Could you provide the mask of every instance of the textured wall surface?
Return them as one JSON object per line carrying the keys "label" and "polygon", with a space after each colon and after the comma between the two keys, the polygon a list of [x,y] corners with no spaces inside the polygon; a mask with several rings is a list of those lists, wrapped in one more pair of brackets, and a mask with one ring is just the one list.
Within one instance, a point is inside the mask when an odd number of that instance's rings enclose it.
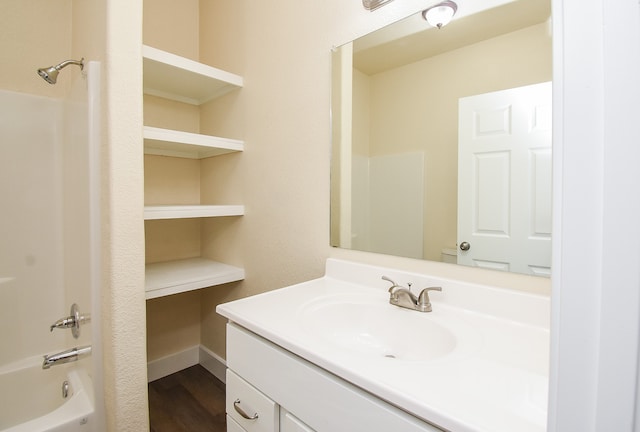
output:
{"label": "textured wall surface", "polygon": [[142,127],[142,64],[141,60],[142,27],[142,2],[107,1],[102,16],[106,17],[105,106],[104,122],[106,147],[103,157],[103,228],[104,255],[103,304],[105,407],[108,431],[140,431],[148,429],[148,408],[147,399],[144,270],[143,182]]}

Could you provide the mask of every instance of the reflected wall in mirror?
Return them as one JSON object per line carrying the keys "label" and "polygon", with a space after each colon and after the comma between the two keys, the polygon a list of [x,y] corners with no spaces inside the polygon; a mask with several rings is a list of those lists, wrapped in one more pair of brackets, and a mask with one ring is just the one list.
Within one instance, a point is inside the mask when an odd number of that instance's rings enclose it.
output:
{"label": "reflected wall in mirror", "polygon": [[[333,52],[332,103],[331,246],[436,261],[443,261],[520,273],[548,276],[550,272],[551,230],[551,102],[552,53],[549,0],[507,0],[501,5],[455,19],[443,29],[430,28],[419,13],[340,47]],[[459,16],[465,5],[459,1]]]}

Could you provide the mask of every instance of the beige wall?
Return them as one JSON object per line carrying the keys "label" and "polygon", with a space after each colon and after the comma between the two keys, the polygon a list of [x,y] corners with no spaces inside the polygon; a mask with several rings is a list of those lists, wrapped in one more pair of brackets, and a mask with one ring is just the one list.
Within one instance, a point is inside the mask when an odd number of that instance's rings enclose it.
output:
{"label": "beige wall", "polygon": [[[377,20],[403,16],[420,7],[419,2],[409,2],[379,10],[375,15],[360,9],[362,5],[337,1],[320,4],[301,4],[292,0],[268,4],[253,4],[248,9],[239,2],[217,2],[233,9],[229,16],[240,20],[237,27],[246,29],[244,42],[228,37],[223,41],[239,46],[238,53],[244,53],[244,58],[229,62],[229,67],[245,68],[233,70],[245,77],[245,88],[231,99],[232,115],[223,119],[234,124],[241,123],[242,135],[246,141],[246,151],[233,162],[232,175],[223,185],[238,191],[238,196],[247,207],[247,213],[240,221],[206,221],[207,228],[221,236],[202,249],[222,260],[243,265],[247,272],[246,280],[234,287],[204,290],[202,302],[202,342],[216,353],[224,355],[224,320],[214,313],[215,304],[321,276],[327,255],[384,265],[394,265],[416,271],[425,271],[511,287],[516,286],[526,289],[548,289],[548,282],[519,275],[506,275],[448,265],[329,248],[329,173],[330,143],[329,108],[330,78],[330,47],[345,42],[344,38],[356,37],[363,27],[375,26]],[[202,128],[221,121],[202,114]],[[224,166],[227,162],[213,157],[207,164]],[[201,56],[207,56],[208,45],[201,40]],[[229,132],[239,131],[232,126]],[[222,109],[216,115],[224,116]],[[207,40],[213,45],[214,37]]]}
{"label": "beige wall", "polygon": [[[168,29],[159,23],[170,21],[173,14],[170,3],[149,0],[145,4],[145,43],[189,57],[194,58],[189,45],[199,46],[199,60],[207,64],[241,74],[245,80],[245,88],[199,108],[198,131],[194,124],[176,124],[175,115],[185,115],[180,106],[171,107],[156,98],[145,97],[145,124],[192,131],[246,140],[244,153],[188,162],[171,158],[145,157],[145,190],[147,203],[170,203],[172,194],[193,181],[192,174],[200,171],[200,203],[245,203],[247,216],[200,221],[201,254],[220,261],[245,267],[247,274],[245,282],[203,290],[199,293],[172,297],[148,303],[148,355],[150,360],[181,350],[183,340],[196,341],[192,333],[199,330],[201,343],[224,356],[224,321],[213,312],[218,303],[321,275],[328,239],[328,229],[317,232],[308,225],[321,226],[326,217],[323,213],[324,203],[319,198],[315,203],[289,206],[288,202],[303,202],[308,198],[306,185],[317,183],[318,175],[328,175],[328,142],[320,149],[311,147],[308,142],[314,139],[318,126],[299,134],[286,119],[286,115],[297,115],[312,108],[306,104],[299,105],[281,71],[290,54],[288,46],[292,39],[286,25],[281,32],[271,26],[265,27],[254,4],[249,10],[244,2],[204,1],[199,4],[200,40],[194,43],[190,25],[196,13]],[[184,242],[185,223],[171,225],[161,221],[147,224],[147,262],[171,259],[175,250],[165,245]],[[202,309],[202,324],[200,328],[177,319],[196,304]],[[183,338],[164,337],[163,319],[173,321]],[[194,250],[196,228],[190,227],[189,238],[179,253],[188,254]],[[313,116],[313,120],[328,133],[328,116],[326,111]],[[281,47],[286,49],[273,54],[281,59],[255,55],[265,50],[264,42],[269,49]],[[308,164],[323,158],[326,162],[310,171]],[[294,73],[296,81],[312,85],[305,77]],[[265,13],[279,15],[274,9],[265,7]],[[184,306],[174,309],[171,299]],[[172,33],[176,41],[165,35],[157,32]],[[305,44],[300,44],[296,50],[305,51]],[[174,183],[166,191],[160,186]],[[154,239],[160,231],[164,240]],[[305,7],[295,5],[301,14]],[[297,144],[290,149],[291,139]],[[285,263],[298,262],[293,267]],[[281,106],[287,100],[288,108]]]}
{"label": "beige wall", "polygon": [[[200,108],[200,131],[245,139],[246,152],[201,162],[201,177],[217,178],[216,169],[229,170],[231,175],[218,186],[207,181],[201,182],[201,200],[205,203],[229,192],[246,206],[246,216],[205,222],[202,228],[202,254],[245,266],[247,276],[244,282],[200,291],[200,341],[219,355],[224,355],[224,321],[214,313],[215,305],[220,302],[276,288],[320,276],[328,255],[485,282],[536,289],[546,288],[547,281],[425,262],[331,249],[329,245],[329,102],[330,48],[420,9],[422,1],[395,2],[375,13],[364,11],[359,3],[336,0],[325,2],[301,2],[294,0],[271,2],[208,0],[199,3],[200,21],[199,57],[202,61],[244,75],[245,87],[239,93],[228,95],[223,104],[216,103]],[[142,382],[146,359],[136,350],[132,356],[122,350],[124,346],[144,348],[143,321],[145,308],[137,245],[142,242],[140,214],[133,215],[142,199],[142,168],[135,98],[130,96],[139,93],[140,84],[117,75],[110,90],[114,107],[121,108],[110,124],[112,146],[117,146],[118,177],[110,182],[118,224],[111,226],[113,267],[109,269],[115,290],[105,308],[111,312],[107,324],[114,347],[105,357],[116,386],[107,392],[107,406],[111,408],[111,430],[144,430],[146,387]],[[110,38],[111,59],[128,74],[139,74],[135,44],[137,12],[126,2],[110,7],[111,30],[117,25],[130,31],[126,36]],[[191,311],[197,300],[185,299],[185,310]],[[135,326],[123,329],[118,326],[132,317]],[[193,53],[177,52],[188,57]]]}
{"label": "beige wall", "polygon": [[[66,94],[69,88],[70,81],[61,75],[58,85],[51,85],[39,78],[36,72],[38,68],[52,66],[72,56],[72,0],[54,0],[50,1],[30,0],[3,0],[0,16],[0,71],[0,88],[13,91],[59,98]],[[54,22],[56,31],[50,31]],[[77,69],[71,73],[78,73]]]}
{"label": "beige wall", "polygon": [[154,299],[147,301],[147,355],[149,360],[158,359],[192,347],[200,343],[200,301],[201,295],[200,291],[192,291],[186,293]]}
{"label": "beige wall", "polygon": [[173,0],[143,0],[143,43],[147,45],[195,60],[199,60],[199,23],[198,18],[199,0],[181,0],[178,4]]}
{"label": "beige wall", "polygon": [[[245,267],[246,281],[199,291],[201,296],[189,295],[191,301],[200,305],[200,342],[219,355],[225,356],[224,320],[215,313],[215,306],[223,302],[288,285],[322,275],[325,259],[330,255],[368,261],[396,262],[398,259],[329,248],[329,167],[330,145],[329,103],[330,79],[330,47],[342,42],[344,35],[345,16],[350,14],[356,26],[349,25],[349,32],[371,25],[383,15],[389,20],[410,13],[419,2],[400,7],[394,6],[373,15],[352,5],[339,2],[322,5],[285,1],[267,5],[235,1],[201,1],[199,8],[199,61],[243,75],[245,88],[199,108],[199,132],[245,140],[245,152],[200,161],[200,203],[240,203],[246,205],[246,215],[241,218],[206,219],[200,222],[201,254],[213,259]],[[180,350],[170,340],[162,338],[155,318],[149,317],[149,359]],[[154,314],[169,313],[172,304],[168,300],[161,305],[154,305]],[[468,275],[473,279],[478,275],[488,281],[496,279],[496,275],[475,270]],[[422,270],[426,263],[400,259],[402,264]],[[147,251],[147,259],[162,260],[161,256]],[[510,276],[497,276],[507,285],[514,279]],[[145,100],[145,118],[149,107],[148,96]],[[149,29],[145,29],[145,38],[152,38]],[[195,332],[197,327],[189,326],[190,331]],[[183,163],[169,162],[176,167]]]}
{"label": "beige wall", "polygon": [[[201,163],[202,178],[219,175],[206,170],[222,164],[232,175],[218,188],[206,181],[201,187],[201,199],[207,201],[228,192],[246,205],[246,217],[207,222],[201,230],[208,239],[201,252],[246,267],[247,276],[245,282],[206,290],[178,300],[185,313],[201,317],[200,330],[195,322],[184,328],[190,336],[200,331],[202,343],[224,356],[224,321],[213,312],[217,303],[321,276],[327,255],[506,286],[520,286],[533,289],[546,288],[547,281],[425,262],[329,248],[329,124],[330,48],[421,9],[423,0],[396,1],[374,13],[363,10],[360,2],[279,0],[270,2],[249,2],[245,0],[203,0],[197,4],[201,16],[194,22],[195,3],[181,4],[180,13],[154,18],[162,22],[154,31],[178,30],[181,35],[153,33],[145,21],[145,41],[188,57],[198,56],[205,62],[244,75],[245,89],[229,97],[227,106],[212,104],[202,108],[198,116],[188,113],[184,128],[246,139],[246,151],[228,164],[221,159]],[[3,31],[0,88],[55,96],[64,89],[27,78],[35,69],[79,54],[103,61],[103,281],[102,314],[105,403],[109,431],[139,431],[148,429],[146,387],[146,302],[144,298],[144,244],[142,214],[144,188],[141,132],[142,122],[141,42],[142,2],[121,1],[5,0],[0,18]],[[169,298],[149,306],[152,322],[171,306]],[[164,6],[163,2],[145,1],[146,20],[154,16],[154,5]],[[57,32],[48,32],[44,42],[41,31],[55,21]],[[162,324],[151,324],[162,338]],[[157,347],[177,346],[162,342]],[[163,355],[161,348],[152,355]]]}
{"label": "beige wall", "polygon": [[[215,59],[216,45],[221,42],[237,47],[236,54],[241,58],[228,60],[228,67],[244,76],[245,87],[230,99],[231,113],[225,116],[223,107],[208,107],[201,118],[202,125],[217,125],[221,120],[239,125],[246,150],[233,161],[208,159],[207,164],[214,171],[232,163],[230,176],[221,186],[235,190],[246,207],[246,214],[240,221],[206,221],[207,229],[214,234],[204,248],[205,253],[214,255],[224,262],[239,263],[246,268],[246,280],[235,286],[207,290],[203,295],[202,310],[203,318],[202,343],[224,357],[224,320],[213,311],[218,303],[281,287],[322,275],[329,241],[329,99],[330,47],[328,43],[324,7],[321,3],[290,1],[269,2],[220,1],[211,3],[224,8],[223,15],[211,10],[216,21],[225,16],[231,17],[229,27],[240,29],[239,33],[201,40],[201,57]],[[203,187],[203,198],[215,197],[220,191]],[[208,20],[203,10],[202,20]]]}
{"label": "beige wall", "polygon": [[[219,302],[273,289],[319,276],[323,273],[325,258],[332,256],[484,282],[544,290],[548,281],[432,263],[333,249],[329,247],[329,178],[330,128],[329,124],[330,48],[417,10],[422,6],[421,1],[395,2],[374,13],[364,11],[358,1],[301,2],[294,0],[263,2],[208,0],[199,3],[200,22],[199,57],[204,62],[243,75],[246,85],[241,91],[200,109],[199,131],[245,139],[245,153],[201,161],[201,202],[209,202],[229,195],[246,206],[246,216],[202,222],[202,253],[230,263],[245,266],[247,276],[244,282],[203,290],[184,299],[176,299],[187,314],[197,315],[192,306],[200,304],[200,342],[224,356],[224,321],[213,312]],[[114,243],[110,249],[113,265],[107,269],[114,290],[105,306],[110,316],[105,326],[111,329],[110,340],[115,347],[104,356],[116,385],[107,392],[108,407],[112,408],[111,430],[145,430],[139,425],[145,420],[146,387],[142,382],[146,359],[135,349],[134,355],[127,355],[121,347],[125,345],[144,348],[143,322],[145,306],[137,245],[142,242],[141,218],[139,211],[143,188],[138,119],[133,95],[140,91],[139,83],[127,81],[119,74],[112,84],[120,83],[124,88],[110,87],[113,103],[123,109],[109,125],[112,134],[111,145],[117,147],[114,163],[122,163],[117,172],[123,176],[110,181],[116,225],[110,227]],[[133,48],[124,46],[124,38],[113,37],[111,48],[125,51],[111,59],[129,73],[140,73]],[[132,17],[129,2],[111,8],[111,17],[124,19],[118,24],[136,34],[136,10]],[[149,306],[151,322],[172,306],[170,297]],[[158,357],[179,346],[175,343],[162,341],[149,353]],[[123,329],[117,327],[128,318],[134,318],[135,327]],[[195,324],[185,327],[191,338]],[[162,338],[161,324],[152,324]],[[224,180],[219,177],[224,170],[229,174]],[[189,56],[193,53],[177,52]]]}

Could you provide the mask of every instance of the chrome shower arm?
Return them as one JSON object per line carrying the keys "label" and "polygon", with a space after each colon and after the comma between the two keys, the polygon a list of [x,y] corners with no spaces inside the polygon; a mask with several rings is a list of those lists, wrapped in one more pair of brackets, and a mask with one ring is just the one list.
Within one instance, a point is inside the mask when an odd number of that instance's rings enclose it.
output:
{"label": "chrome shower arm", "polygon": [[79,65],[81,70],[83,70],[84,64],[84,58],[80,59],[82,60],[75,60],[71,59],[67,60],[64,61],[55,66],[54,65],[55,69],[60,70],[69,65]]}

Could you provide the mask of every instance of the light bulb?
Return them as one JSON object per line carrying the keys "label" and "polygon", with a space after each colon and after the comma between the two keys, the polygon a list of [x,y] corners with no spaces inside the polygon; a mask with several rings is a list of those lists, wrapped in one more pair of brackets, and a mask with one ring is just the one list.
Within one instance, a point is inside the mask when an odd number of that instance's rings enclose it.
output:
{"label": "light bulb", "polygon": [[431,25],[438,28],[441,28],[449,23],[453,17],[457,10],[457,5],[452,1],[446,1],[424,11],[422,14],[425,20]]}

